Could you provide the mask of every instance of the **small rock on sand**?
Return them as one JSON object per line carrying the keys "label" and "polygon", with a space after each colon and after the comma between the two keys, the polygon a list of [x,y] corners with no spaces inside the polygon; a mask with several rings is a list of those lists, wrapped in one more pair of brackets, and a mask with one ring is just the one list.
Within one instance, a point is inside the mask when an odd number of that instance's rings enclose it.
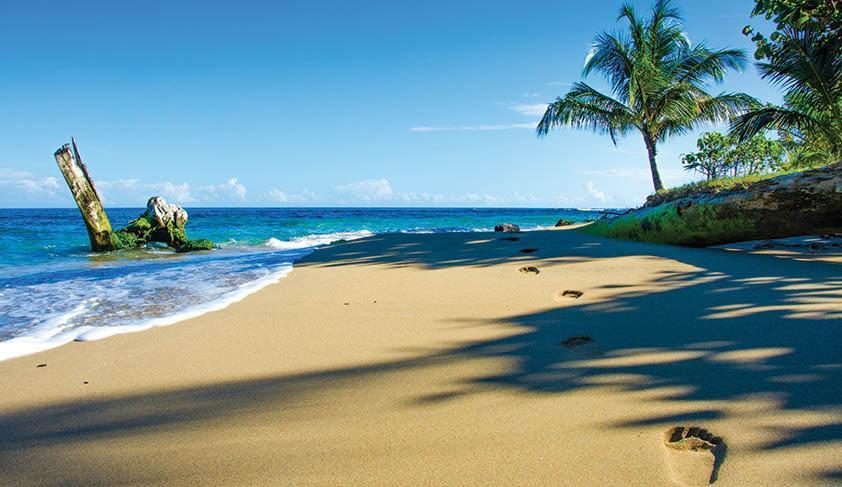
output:
{"label": "small rock on sand", "polygon": [[518,225],[509,223],[504,223],[495,226],[494,231],[497,232],[509,232],[516,233],[521,231]]}

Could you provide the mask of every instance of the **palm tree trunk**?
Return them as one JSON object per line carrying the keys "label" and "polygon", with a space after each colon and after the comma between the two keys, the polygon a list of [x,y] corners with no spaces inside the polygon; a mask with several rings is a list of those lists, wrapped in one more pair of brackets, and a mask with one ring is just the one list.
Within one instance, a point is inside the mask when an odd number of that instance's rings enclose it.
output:
{"label": "palm tree trunk", "polygon": [[657,153],[656,144],[649,136],[644,134],[644,139],[648,154],[651,174],[654,186],[656,192],[665,189],[663,185],[657,166],[656,157]]}

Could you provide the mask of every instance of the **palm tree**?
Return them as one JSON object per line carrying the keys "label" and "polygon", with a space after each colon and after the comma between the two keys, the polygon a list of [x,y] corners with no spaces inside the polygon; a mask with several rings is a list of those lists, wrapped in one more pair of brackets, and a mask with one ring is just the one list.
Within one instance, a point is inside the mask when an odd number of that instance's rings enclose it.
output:
{"label": "palm tree", "polygon": [[651,18],[640,20],[629,2],[621,8],[618,20],[628,20],[629,32],[615,34],[604,32],[596,36],[583,68],[584,77],[595,71],[600,72],[610,84],[612,95],[603,94],[584,82],[574,83],[569,92],[549,105],[537,127],[538,136],[543,136],[556,126],[569,126],[609,135],[616,146],[617,138],[637,129],[642,134],[647,151],[653,183],[656,191],[664,189],[657,166],[657,145],[669,136],[683,134],[705,122],[715,123],[727,120],[757,105],[756,99],[742,93],[726,93],[713,96],[703,89],[709,81],[721,82],[728,69],[741,69],[745,64],[745,52],[737,49],[711,50],[702,43],[693,47],[681,27],[681,16],[668,0],[657,0],[652,9]]}
{"label": "palm tree", "polygon": [[804,145],[811,152],[823,153],[824,157],[842,157],[842,37],[825,38],[821,31],[811,27],[801,30],[786,25],[778,34],[782,40],[771,52],[767,60],[758,64],[761,76],[786,90],[784,107],[768,106],[751,111],[735,119],[731,128],[732,134],[744,141],[760,132],[774,128]]}

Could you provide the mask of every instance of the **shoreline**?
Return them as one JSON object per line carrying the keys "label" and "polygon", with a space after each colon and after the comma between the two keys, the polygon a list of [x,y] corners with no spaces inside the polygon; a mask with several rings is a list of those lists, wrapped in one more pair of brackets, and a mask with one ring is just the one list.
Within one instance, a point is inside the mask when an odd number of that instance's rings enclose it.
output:
{"label": "shoreline", "polygon": [[[840,338],[832,325],[842,316],[838,264],[706,249],[692,249],[608,240],[562,229],[511,234],[487,233],[383,234],[321,248],[295,263],[295,272],[229,306],[170,326],[65,346],[0,362],[0,386],[17,393],[0,398],[1,460],[10,483],[27,484],[62,479],[74,483],[194,484],[198,482],[268,484],[348,483],[579,484],[670,485],[670,465],[661,437],[669,427],[698,424],[725,438],[729,453],[719,471],[717,485],[834,483],[842,442],[834,432],[842,417],[837,391],[842,381]],[[586,336],[592,343],[567,347],[565,341]],[[565,289],[584,292],[578,299],[560,295]],[[533,265],[539,274],[517,272]]]}
{"label": "shoreline", "polygon": [[[367,230],[359,230],[324,234],[312,234],[283,241],[272,237],[265,241],[264,246],[275,251],[303,251],[302,255],[264,277],[246,283],[228,293],[196,306],[189,307],[167,315],[142,319],[125,325],[107,326],[83,326],[65,330],[64,323],[77,315],[79,311],[73,310],[55,318],[58,325],[48,328],[40,326],[35,333],[0,341],[0,362],[48,350],[74,342],[94,341],[120,334],[134,333],[158,327],[171,326],[208,313],[221,310],[270,285],[275,284],[292,272],[295,263],[303,259],[312,252],[334,243],[357,240],[377,235],[388,235],[392,233],[422,234],[435,233],[450,233],[430,230],[373,233]],[[528,228],[522,231],[549,231],[549,227]],[[493,230],[468,230],[461,233],[480,233]],[[89,256],[100,256],[94,253]]]}

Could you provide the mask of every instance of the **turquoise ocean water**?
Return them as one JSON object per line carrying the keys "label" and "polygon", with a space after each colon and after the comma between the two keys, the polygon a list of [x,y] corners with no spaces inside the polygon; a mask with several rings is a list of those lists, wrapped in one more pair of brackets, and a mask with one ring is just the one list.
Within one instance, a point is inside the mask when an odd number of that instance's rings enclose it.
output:
{"label": "turquoise ocean water", "polygon": [[[0,360],[31,353],[74,340],[88,340],[172,323],[225,306],[283,277],[292,270],[293,263],[319,246],[341,239],[353,239],[386,232],[455,232],[491,230],[496,223],[513,222],[528,230],[550,227],[560,218],[582,221],[599,215],[599,211],[571,209],[483,209],[297,208],[189,208],[188,234],[193,238],[208,238],[220,244],[216,251],[177,255],[169,249],[153,248],[104,254],[91,254],[82,218],[77,209],[0,209]],[[139,215],[144,210],[120,208],[107,210],[113,225],[118,227]]]}

